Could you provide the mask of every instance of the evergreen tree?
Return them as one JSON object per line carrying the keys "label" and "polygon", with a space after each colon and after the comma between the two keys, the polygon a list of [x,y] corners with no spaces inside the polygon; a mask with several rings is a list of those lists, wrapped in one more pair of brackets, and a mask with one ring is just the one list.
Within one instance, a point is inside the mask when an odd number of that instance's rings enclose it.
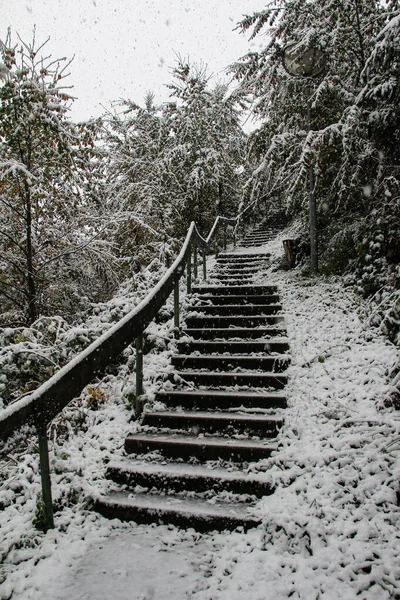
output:
{"label": "evergreen tree", "polygon": [[[232,67],[239,81],[242,97],[253,103],[255,113],[263,125],[251,136],[250,150],[258,165],[255,170],[254,185],[258,193],[296,213],[305,215],[308,201],[306,182],[311,162],[316,175],[314,190],[318,206],[318,218],[323,266],[327,271],[340,273],[347,269],[356,275],[357,288],[365,295],[375,294],[379,305],[382,290],[396,302],[397,293],[386,291],[399,287],[398,260],[398,242],[400,231],[398,215],[399,165],[398,139],[399,133],[399,32],[398,23],[400,8],[398,0],[383,2],[372,0],[317,0],[306,2],[299,0],[271,0],[264,10],[245,18],[239,26],[243,31],[252,30],[252,37],[264,33],[267,41],[265,48],[242,58]],[[325,53],[328,66],[318,78],[310,79],[289,75],[282,66],[282,55],[288,43],[294,43],[293,49],[303,52],[316,48]],[[311,121],[307,114],[307,104],[311,107]]]}

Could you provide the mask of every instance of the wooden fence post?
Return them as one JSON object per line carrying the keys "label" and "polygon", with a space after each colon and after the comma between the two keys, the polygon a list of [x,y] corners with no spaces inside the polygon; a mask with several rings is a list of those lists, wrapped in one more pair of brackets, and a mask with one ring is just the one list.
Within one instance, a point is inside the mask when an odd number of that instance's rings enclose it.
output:
{"label": "wooden fence post", "polygon": [[207,251],[203,250],[203,280],[206,281],[207,277],[207,273],[206,256],[206,252]]}

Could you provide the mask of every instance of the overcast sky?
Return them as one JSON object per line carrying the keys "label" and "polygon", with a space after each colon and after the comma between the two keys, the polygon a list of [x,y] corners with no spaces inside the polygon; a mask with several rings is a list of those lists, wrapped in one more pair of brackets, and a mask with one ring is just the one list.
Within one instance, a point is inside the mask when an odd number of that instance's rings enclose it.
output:
{"label": "overcast sky", "polygon": [[69,83],[74,85],[73,93],[77,98],[73,107],[73,119],[82,120],[100,115],[103,111],[101,105],[109,108],[110,102],[119,98],[128,98],[142,104],[146,90],[155,92],[157,102],[167,101],[169,92],[163,85],[171,81],[170,69],[174,64],[177,54],[190,57],[192,62],[202,61],[208,64],[210,72],[222,78],[225,67],[251,50],[259,49],[263,41],[261,37],[249,43],[248,36],[233,30],[243,14],[250,14],[264,7],[264,0],[0,0],[0,35],[3,40],[7,32],[7,26],[11,26],[14,42],[17,31],[24,40],[31,40],[34,24],[39,42],[51,37],[47,50],[55,57],[76,55],[71,67]]}

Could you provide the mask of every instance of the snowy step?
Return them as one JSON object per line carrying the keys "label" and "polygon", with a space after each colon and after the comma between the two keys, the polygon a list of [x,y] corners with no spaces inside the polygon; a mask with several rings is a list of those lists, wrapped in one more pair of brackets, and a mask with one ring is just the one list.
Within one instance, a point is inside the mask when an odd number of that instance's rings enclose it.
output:
{"label": "snowy step", "polygon": [[247,234],[242,240],[242,242],[253,241],[257,241],[268,240],[273,239],[276,235],[277,232],[270,231],[266,231],[264,232],[260,232],[252,234]]}
{"label": "snowy step", "polygon": [[173,434],[166,435],[150,434],[130,434],[125,441],[125,451],[129,454],[145,454],[151,452],[159,451],[163,456],[171,458],[182,458],[186,461],[191,457],[201,460],[221,460],[237,462],[244,462],[255,461],[268,458],[277,447],[276,443],[254,440],[206,436],[196,436]]}
{"label": "snowy step", "polygon": [[224,259],[228,259],[231,261],[236,261],[247,260],[247,261],[255,259],[265,259],[270,257],[272,255],[268,252],[260,253],[230,253],[224,252],[219,254],[218,260]]}
{"label": "snowy step", "polygon": [[130,460],[110,464],[107,470],[107,476],[115,482],[132,488],[139,486],[143,488],[177,492],[192,491],[202,492],[209,491],[217,493],[224,491],[236,494],[245,494],[260,497],[269,495],[274,492],[271,484],[265,481],[265,477],[261,475],[250,475],[241,471],[229,471],[219,468],[213,468],[209,466],[178,463],[161,464],[157,463],[141,463]]}
{"label": "snowy step", "polygon": [[202,410],[213,410],[245,407],[251,409],[260,409],[264,410],[280,408],[286,408],[287,404],[287,400],[284,394],[277,392],[228,391],[214,390],[176,390],[169,392],[161,392],[157,395],[157,399],[166,405],[171,407],[194,408]]}
{"label": "snowy step", "polygon": [[236,284],[241,283],[247,283],[251,282],[252,278],[261,273],[261,266],[259,269],[251,272],[247,271],[243,273],[235,270],[225,271],[215,269],[210,277],[211,277],[225,283],[226,279],[235,279],[237,280]]}
{"label": "snowy step", "polygon": [[119,492],[97,499],[95,506],[95,510],[107,518],[116,518],[127,521],[136,521],[142,523],[170,524],[182,527],[192,527],[201,532],[216,530],[235,529],[242,526],[245,530],[256,527],[260,524],[256,517],[252,516],[249,508],[243,504],[229,504],[217,505],[206,500],[183,498],[171,496],[143,495]]}
{"label": "snowy step", "polygon": [[286,339],[275,340],[275,339],[263,341],[233,341],[229,340],[223,341],[207,341],[203,340],[193,341],[183,341],[178,343],[178,350],[180,354],[187,354],[195,352],[211,354],[214,353],[218,354],[225,353],[233,354],[268,353],[274,353],[281,354],[289,350],[289,345]]}
{"label": "snowy step", "polygon": [[[244,305],[236,304],[227,304],[223,305],[207,305],[203,306],[195,305],[191,309],[196,313],[200,312],[204,314],[221,316],[228,315],[272,315],[282,311],[282,306],[279,304],[259,304],[255,305],[251,304]],[[191,312],[189,312],[188,317],[192,316]]]}
{"label": "snowy step", "polygon": [[191,291],[195,294],[203,294],[220,296],[233,295],[239,295],[243,296],[254,295],[262,295],[277,294],[277,286],[249,285],[234,285],[230,286],[218,285],[211,285],[205,286],[194,286]]}
{"label": "snowy step", "polygon": [[180,429],[197,434],[202,432],[210,433],[232,431],[243,433],[247,431],[251,431],[253,435],[271,438],[276,436],[278,431],[283,426],[283,418],[280,416],[269,416],[257,414],[244,414],[228,412],[213,412],[191,411],[180,412],[174,411],[159,411],[146,413],[143,420],[143,425],[151,427],[174,429]]}
{"label": "snowy step", "polygon": [[179,371],[175,374],[185,382],[192,382],[198,385],[214,387],[219,386],[229,387],[236,386],[248,386],[275,389],[283,389],[287,383],[287,375],[277,374],[273,372],[264,373],[256,371],[244,372],[239,371],[230,373],[211,371],[191,371]]}
{"label": "snowy step", "polygon": [[214,269],[210,276],[211,277],[219,279],[237,278],[244,281],[249,280],[256,274],[260,272],[261,266],[259,269],[242,271],[235,269]]}
{"label": "snowy step", "polygon": [[215,273],[209,278],[211,279],[219,281],[225,285],[227,284],[232,285],[238,285],[246,283],[251,283],[254,276],[252,275],[238,275],[232,274],[226,275],[222,275]]}
{"label": "snowy step", "polygon": [[265,254],[263,258],[257,258],[245,256],[241,257],[239,255],[236,259],[230,258],[222,258],[218,257],[216,265],[218,267],[225,268],[253,268],[261,266],[269,263],[270,257],[269,255]]}
{"label": "snowy step", "polygon": [[226,295],[222,294],[218,295],[214,294],[202,294],[200,295],[196,295],[192,300],[192,305],[196,310],[198,306],[205,305],[200,303],[207,303],[208,306],[217,305],[233,304],[242,305],[261,304],[265,305],[270,304],[277,304],[279,301],[279,296],[276,294],[264,294],[260,295],[248,294],[245,296],[232,294]]}
{"label": "snowy step", "polygon": [[241,276],[252,276],[260,271],[264,267],[261,265],[254,268],[255,267],[250,268],[250,267],[243,268],[233,267],[229,268],[225,267],[216,267],[213,272],[215,275],[222,276],[222,275],[226,276],[230,275]]}
{"label": "snowy step", "polygon": [[250,263],[246,263],[236,264],[230,262],[225,264],[216,263],[218,264],[215,267],[214,271],[220,273],[228,273],[233,272],[242,274],[249,273],[251,274],[259,271],[260,268],[267,266],[266,261],[261,261],[256,264],[255,265],[254,261]]}
{"label": "snowy step", "polygon": [[212,316],[204,315],[189,317],[186,318],[186,327],[189,329],[207,328],[218,329],[223,329],[229,327],[258,327],[262,325],[277,325],[284,322],[284,317],[279,315],[259,315],[239,315]]}
{"label": "snowy step", "polygon": [[242,369],[252,369],[277,372],[281,372],[288,368],[291,359],[287,355],[273,356],[264,356],[224,355],[174,355],[171,360],[173,365],[179,369],[218,369],[231,370],[238,367]]}
{"label": "snowy step", "polygon": [[183,334],[191,337],[195,339],[230,339],[234,338],[251,339],[262,339],[267,340],[272,337],[285,335],[286,331],[285,326],[280,327],[240,328],[239,327],[221,328],[188,328],[183,330]]}
{"label": "snowy step", "polygon": [[254,238],[247,238],[242,240],[240,244],[242,247],[261,246],[271,241],[276,236],[270,235],[272,236],[266,236]]}

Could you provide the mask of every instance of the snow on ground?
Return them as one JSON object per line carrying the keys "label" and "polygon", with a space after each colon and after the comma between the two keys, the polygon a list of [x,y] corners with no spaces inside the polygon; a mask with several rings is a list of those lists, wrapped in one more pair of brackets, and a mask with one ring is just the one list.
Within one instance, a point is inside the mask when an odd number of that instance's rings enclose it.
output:
{"label": "snow on ground", "polygon": [[[40,487],[34,438],[18,450],[10,449],[0,493],[0,524],[1,528],[0,599],[33,600],[45,597],[55,600],[135,600],[191,597],[204,600],[363,599],[400,599],[400,509],[395,501],[400,479],[400,414],[384,404],[390,388],[389,374],[399,359],[398,350],[377,333],[359,320],[356,299],[337,279],[303,277],[300,270],[286,272],[274,269],[257,282],[276,283],[281,291],[292,355],[285,426],[279,436],[280,448],[271,458],[248,466],[251,471],[260,472],[277,486],[274,494],[261,500],[256,509],[264,525],[245,534],[240,532],[201,534],[165,526],[140,526],[109,521],[91,512],[88,498],[109,489],[103,475],[108,461],[120,457],[125,434],[130,430],[128,401],[134,389],[133,351],[127,350],[127,366],[120,369],[119,377],[111,377],[101,383],[98,407],[90,409],[78,405],[67,410],[76,416],[71,427],[62,418],[54,425],[52,450],[53,490],[56,506],[56,529],[43,534],[31,525]],[[170,322],[160,326],[152,325],[152,351],[145,359],[149,398],[155,397],[158,376],[170,372],[168,358],[173,351],[164,341],[172,336]],[[281,252],[281,238],[269,246],[276,258]]]}

